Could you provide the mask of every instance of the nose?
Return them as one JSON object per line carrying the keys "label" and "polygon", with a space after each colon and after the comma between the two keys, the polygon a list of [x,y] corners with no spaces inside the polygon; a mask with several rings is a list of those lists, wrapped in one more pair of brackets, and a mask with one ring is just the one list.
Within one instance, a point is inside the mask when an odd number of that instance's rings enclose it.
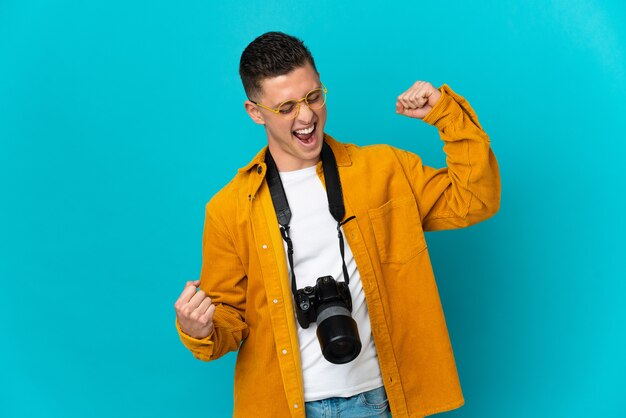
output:
{"label": "nose", "polygon": [[305,102],[301,102],[298,111],[297,120],[303,124],[307,125],[312,121],[314,113]]}

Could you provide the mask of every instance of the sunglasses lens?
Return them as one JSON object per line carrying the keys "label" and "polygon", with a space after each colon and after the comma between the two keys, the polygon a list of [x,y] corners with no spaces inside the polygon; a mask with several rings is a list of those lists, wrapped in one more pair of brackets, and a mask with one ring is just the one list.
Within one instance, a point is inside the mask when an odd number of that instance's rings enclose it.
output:
{"label": "sunglasses lens", "polygon": [[326,96],[322,88],[313,90],[307,94],[306,99],[307,104],[310,108],[315,110],[323,107],[326,100]]}
{"label": "sunglasses lens", "polygon": [[289,118],[293,117],[296,113],[296,110],[298,106],[297,102],[292,100],[293,101],[288,101],[281,104],[278,109],[279,114],[284,117]]}

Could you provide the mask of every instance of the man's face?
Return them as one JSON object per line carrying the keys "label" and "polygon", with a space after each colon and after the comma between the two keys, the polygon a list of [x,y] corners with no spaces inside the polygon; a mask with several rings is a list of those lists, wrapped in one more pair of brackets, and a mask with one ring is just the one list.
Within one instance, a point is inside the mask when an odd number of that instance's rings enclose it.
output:
{"label": "man's face", "polygon": [[[291,171],[313,166],[319,161],[327,112],[325,105],[322,109],[312,110],[302,101],[296,118],[291,120],[285,118],[278,114],[246,101],[246,108],[255,122],[264,124],[266,129],[269,149],[280,171]],[[303,97],[312,90],[321,87],[321,82],[317,73],[308,62],[305,66],[299,67],[285,75],[266,79],[261,82],[262,95],[257,102],[271,108],[276,108],[283,102],[293,99],[297,100]]]}

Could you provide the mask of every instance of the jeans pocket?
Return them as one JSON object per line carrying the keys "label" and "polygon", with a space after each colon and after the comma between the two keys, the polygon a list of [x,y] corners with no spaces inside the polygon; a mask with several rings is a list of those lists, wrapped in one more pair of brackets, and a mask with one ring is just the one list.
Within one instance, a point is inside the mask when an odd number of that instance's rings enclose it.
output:
{"label": "jeans pocket", "polygon": [[365,406],[377,410],[384,410],[388,405],[388,400],[387,395],[383,386],[369,391],[365,392],[359,394],[359,402]]}

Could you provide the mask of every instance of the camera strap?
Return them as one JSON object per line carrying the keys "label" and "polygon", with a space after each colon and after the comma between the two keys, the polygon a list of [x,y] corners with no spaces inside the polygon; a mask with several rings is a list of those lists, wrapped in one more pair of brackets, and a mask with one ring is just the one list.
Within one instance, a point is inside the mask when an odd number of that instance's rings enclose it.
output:
{"label": "camera strap", "polygon": [[[344,244],[341,226],[356,217],[354,215],[343,221],[345,210],[342,189],[335,157],[330,147],[324,142],[322,148],[321,157],[330,213],[337,222],[337,227],[340,251],[342,259],[342,269],[345,282],[349,285],[349,276],[345,262]],[[293,244],[289,235],[291,214],[288,202],[277,167],[268,148],[265,158],[267,173],[266,177],[280,229],[282,237],[287,244],[288,261],[291,269],[291,282],[292,292],[295,300],[297,296],[297,289],[293,258]]]}

